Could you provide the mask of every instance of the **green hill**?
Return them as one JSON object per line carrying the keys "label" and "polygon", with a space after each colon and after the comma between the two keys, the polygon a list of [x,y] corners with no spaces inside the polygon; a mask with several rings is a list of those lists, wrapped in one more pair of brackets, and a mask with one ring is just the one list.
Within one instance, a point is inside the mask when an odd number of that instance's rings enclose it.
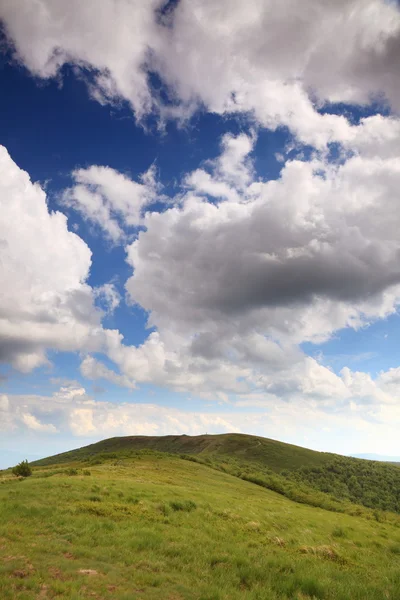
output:
{"label": "green hill", "polygon": [[378,510],[400,512],[400,468],[394,465],[319,452],[261,437],[239,434],[149,437],[137,436],[112,438],[75,450],[37,461],[31,464],[42,466],[72,462],[100,463],[101,461],[134,456],[138,452],[149,451],[180,455],[188,460],[199,462],[275,491],[296,501],[340,512],[354,512],[356,504]]}
{"label": "green hill", "polygon": [[388,514],[379,522],[367,508],[360,516],[335,513],[293,502],[279,494],[204,465],[169,454],[143,450],[124,458],[121,450],[113,456],[115,445],[108,458],[90,466],[88,460],[34,467],[32,476],[20,481],[6,471],[0,473],[0,599],[5,600],[90,600],[400,600],[400,517]]}
{"label": "green hill", "polygon": [[77,460],[84,460],[102,453],[136,451],[145,449],[176,454],[187,454],[204,457],[228,457],[265,466],[278,472],[284,469],[292,470],[304,465],[315,466],[323,465],[335,455],[315,451],[269,439],[245,434],[230,434],[208,435],[197,436],[179,435],[160,436],[135,436],[110,438],[82,448],[33,462],[41,466]]}

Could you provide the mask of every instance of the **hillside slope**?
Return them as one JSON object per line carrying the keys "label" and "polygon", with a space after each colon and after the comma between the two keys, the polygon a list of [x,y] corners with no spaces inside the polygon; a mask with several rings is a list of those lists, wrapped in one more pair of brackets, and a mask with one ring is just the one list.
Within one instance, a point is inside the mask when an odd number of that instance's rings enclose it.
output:
{"label": "hillside slope", "polygon": [[384,521],[333,513],[295,503],[273,492],[205,466],[165,454],[140,454],[90,467],[76,463],[34,468],[33,476],[21,482],[4,472],[0,476],[0,596],[2,600],[39,600],[56,598],[64,600],[258,600],[400,600],[400,580],[398,561],[400,550],[399,519],[395,517]]}
{"label": "hillside slope", "polygon": [[132,456],[136,453],[149,451],[176,454],[213,467],[280,493],[296,501],[336,511],[350,512],[354,510],[349,504],[362,505],[369,508],[400,513],[400,470],[399,466],[315,451],[265,438],[240,434],[224,434],[220,435],[150,437],[138,436],[112,438],[75,450],[31,463],[38,466],[43,466],[74,461],[78,462],[99,463],[105,460]]}
{"label": "hillside slope", "polygon": [[336,455],[316,451],[261,437],[243,434],[227,434],[197,436],[180,435],[160,436],[134,436],[110,438],[82,448],[43,459],[32,463],[41,466],[77,460],[85,460],[100,453],[132,451],[147,449],[175,454],[184,454],[197,455],[203,458],[213,456],[235,458],[246,462],[259,464],[277,472],[283,469],[294,470],[303,465],[314,466],[321,466]]}

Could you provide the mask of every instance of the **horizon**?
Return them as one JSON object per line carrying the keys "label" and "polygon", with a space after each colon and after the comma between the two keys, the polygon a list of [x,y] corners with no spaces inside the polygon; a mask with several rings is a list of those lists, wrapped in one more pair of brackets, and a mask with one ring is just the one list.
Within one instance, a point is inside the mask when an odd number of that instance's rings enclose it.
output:
{"label": "horizon", "polygon": [[48,456],[115,436],[244,433],[339,455],[400,456],[400,347],[397,341],[400,334],[400,139],[399,62],[392,52],[400,40],[400,10],[397,2],[349,0],[345,7],[309,0],[305,4],[252,0],[246,6],[226,0],[152,0],[148,2],[103,0],[101,12],[93,2],[39,0],[35,3],[0,3],[0,80],[3,91],[0,102],[0,467],[10,457]]}
{"label": "horizon", "polygon": [[[277,439],[267,438],[263,438],[263,436],[254,436],[244,433],[235,433],[227,432],[222,434],[213,434],[203,433],[191,435],[187,434],[168,434],[156,436],[148,436],[144,435],[132,436],[115,436],[110,438],[95,440],[88,445],[72,447],[57,452],[54,456],[62,455],[64,453],[84,448],[90,445],[95,445],[108,439],[123,439],[129,437],[142,438],[153,437],[151,438],[180,437],[199,437],[221,435],[225,436],[234,435],[240,435],[254,437],[258,437],[282,444],[315,451],[330,454],[329,452],[315,450],[302,446],[298,446],[281,441]],[[8,469],[14,466],[20,462],[26,460],[30,463],[34,463],[39,460],[49,458],[49,456],[43,456],[39,454],[31,455],[29,459],[24,455],[17,452],[6,452],[0,455],[0,470]],[[360,454],[340,455],[341,456],[378,462],[395,463],[400,463],[400,457],[394,456],[387,456],[376,454]],[[9,462],[7,456],[13,456],[17,459],[12,463]]]}

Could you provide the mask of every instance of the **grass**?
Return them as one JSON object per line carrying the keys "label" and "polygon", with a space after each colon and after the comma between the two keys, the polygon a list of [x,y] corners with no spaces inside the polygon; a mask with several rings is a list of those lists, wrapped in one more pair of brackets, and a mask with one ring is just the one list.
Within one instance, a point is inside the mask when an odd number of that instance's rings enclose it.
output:
{"label": "grass", "polygon": [[390,511],[400,513],[400,469],[398,465],[381,463],[315,451],[260,437],[240,434],[222,434],[224,435],[178,436],[166,436],[162,437],[140,436],[112,438],[92,445],[35,462],[39,467],[74,461],[86,461],[95,466],[106,460],[134,457],[143,452],[158,452],[176,455],[208,465],[277,492],[293,500],[339,512],[354,512],[354,504],[377,510],[376,519],[380,518],[380,511]]}
{"label": "grass", "polygon": [[396,517],[380,522],[375,519],[330,512],[294,502],[267,489],[200,464],[171,456],[149,454],[88,466],[87,462],[35,468],[32,477],[19,481],[5,472],[0,477],[0,596],[1,600],[64,599],[169,600],[268,600],[284,599],[303,600],[400,600],[400,520]]}
{"label": "grass", "polygon": [[211,435],[189,436],[185,435],[155,436],[133,436],[110,438],[91,445],[37,461],[32,464],[41,465],[49,465],[75,461],[86,460],[92,457],[97,460],[100,456],[115,453],[116,457],[123,451],[141,451],[145,449],[173,454],[182,454],[197,455],[203,458],[232,457],[263,466],[267,465],[271,470],[279,472],[283,469],[294,470],[306,464],[310,466],[321,466],[336,455],[328,453],[323,453],[265,438],[242,434],[221,434],[219,435]]}

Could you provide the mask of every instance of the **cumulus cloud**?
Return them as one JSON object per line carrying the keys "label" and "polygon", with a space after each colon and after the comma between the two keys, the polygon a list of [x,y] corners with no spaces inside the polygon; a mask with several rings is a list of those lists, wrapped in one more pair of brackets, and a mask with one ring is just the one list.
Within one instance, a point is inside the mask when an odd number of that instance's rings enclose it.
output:
{"label": "cumulus cloud", "polygon": [[0,146],[0,247],[1,251],[0,270],[1,289],[0,294],[0,362],[11,364],[20,371],[28,372],[37,367],[48,363],[47,350],[94,352],[104,349],[108,333],[102,326],[102,318],[106,313],[110,314],[119,306],[120,296],[113,283],[106,283],[94,289],[87,284],[91,262],[91,251],[83,240],[68,229],[66,216],[60,212],[50,212],[46,202],[46,194],[39,184],[32,183],[28,175],[15,164],[4,147]]}
{"label": "cumulus cloud", "polygon": [[50,433],[56,433],[57,431],[56,427],[50,423],[42,423],[38,418],[33,415],[29,413],[24,413],[20,416],[22,421],[27,428],[37,432]]}
{"label": "cumulus cloud", "polygon": [[101,306],[107,314],[113,314],[115,310],[119,305],[121,301],[121,297],[117,289],[113,283],[107,283],[94,289],[94,293],[97,299],[101,301]]}
{"label": "cumulus cloud", "polygon": [[7,411],[9,408],[9,401],[7,395],[3,394],[0,397],[0,411]]}
{"label": "cumulus cloud", "polygon": [[88,379],[94,380],[99,379],[103,379],[115,384],[125,387],[133,389],[136,387],[135,381],[126,376],[117,373],[108,368],[102,363],[98,361],[92,356],[86,356],[82,362],[80,368],[82,375]]}
{"label": "cumulus cloud", "polygon": [[[321,449],[329,447],[332,451],[353,453],[361,449],[395,454],[400,423],[399,395],[387,402],[385,384],[380,384],[357,395],[347,389],[347,397],[323,402],[296,394],[294,402],[287,402],[272,395],[258,394],[240,396],[229,409],[195,411],[162,406],[155,403],[116,403],[94,400],[85,393],[73,396],[60,390],[51,396],[31,395],[11,395],[7,411],[0,420],[0,428],[8,418],[5,436],[11,432],[13,438],[21,434],[44,437],[59,438],[72,444],[74,438],[84,438],[88,441],[119,435],[152,435],[183,434],[198,435],[206,433],[244,432],[275,438],[279,431],[279,438],[289,442]],[[342,375],[343,381],[349,377],[355,380],[365,379],[365,374],[349,371]]]}
{"label": "cumulus cloud", "polygon": [[[180,0],[168,14],[161,13],[162,1],[104,0],[100,12],[96,2],[40,0],[34,4],[3,0],[0,11],[8,37],[14,42],[16,57],[40,78],[55,77],[65,63],[73,64],[86,73],[90,93],[101,102],[127,100],[139,118],[157,108],[162,116],[186,117],[199,105],[216,114],[250,113],[255,124],[273,129],[286,125],[301,141],[317,148],[310,161],[287,160],[277,181],[256,178],[251,158],[257,134],[224,135],[220,155],[184,176],[180,193],[164,212],[150,212],[149,206],[161,197],[153,166],[138,182],[106,166],[95,165],[73,172],[74,185],[63,194],[63,201],[104,233],[111,242],[127,245],[127,260],[133,271],[125,287],[130,301],[147,311],[152,332],[140,347],[127,346],[121,332],[102,329],[102,312],[113,312],[121,300],[112,282],[93,290],[87,283],[91,261],[90,248],[68,228],[64,214],[48,212],[44,191],[13,163],[4,148],[0,154],[0,273],[4,286],[0,295],[0,359],[26,371],[46,363],[46,349],[83,352],[82,374],[89,379],[101,378],[133,389],[137,383],[152,383],[225,401],[235,395],[256,401],[298,398],[329,404],[333,397],[344,403],[378,397],[386,407],[395,391],[396,373],[384,374],[374,381],[366,374],[343,371],[339,376],[300,351],[302,341],[324,342],[340,327],[357,328],[395,312],[400,298],[400,257],[398,192],[400,181],[400,119],[375,115],[352,125],[346,116],[319,112],[326,102],[367,103],[379,94],[398,110],[400,14],[396,5],[382,0],[349,0],[345,2],[253,0],[249,3],[227,0]],[[78,392],[69,391],[74,411],[68,414],[74,433],[106,431],[105,421]],[[151,94],[148,81],[149,71],[156,72],[168,87],[174,109]],[[329,163],[326,157],[326,144],[339,140],[339,161]],[[120,370],[118,374],[91,354],[104,351]],[[45,423],[36,413],[27,411],[28,423]],[[125,417],[113,415],[123,429]],[[138,225],[143,229],[130,244]]]}
{"label": "cumulus cloud", "polygon": [[317,113],[316,107],[328,102],[369,103],[372,98],[382,95],[398,110],[399,67],[397,59],[400,36],[400,14],[395,4],[377,0],[349,0],[329,3],[318,0],[309,0],[300,4],[294,1],[254,0],[245,4],[238,1],[187,0],[179,2],[165,37],[164,52],[159,58],[161,72],[185,105],[201,101],[212,111],[220,114],[251,111],[262,125],[274,129],[280,125],[286,125],[303,141],[318,146],[337,139],[345,139],[349,134],[349,124],[343,116]]}
{"label": "cumulus cloud", "polygon": [[[385,150],[391,142],[391,133],[385,124],[374,140],[376,155],[372,155],[368,145],[361,143],[344,162],[331,163],[319,157],[309,161],[287,161],[278,180],[269,181],[255,180],[248,157],[255,139],[241,135],[236,141],[243,151],[234,160],[229,153],[235,138],[224,138],[220,157],[185,177],[186,194],[163,213],[147,212],[144,219],[145,228],[127,249],[127,259],[134,272],[126,285],[129,299],[149,312],[149,325],[157,330],[138,348],[124,347],[122,336],[113,331],[107,336],[108,354],[126,375],[140,382],[148,381],[207,394],[218,392],[222,394],[249,392],[254,389],[274,390],[278,381],[295,381],[301,371],[305,388],[310,385],[311,373],[321,373],[318,380],[321,389],[333,379],[329,370],[303,355],[298,345],[306,341],[319,342],[329,339],[333,332],[344,327],[358,328],[395,312],[400,296],[398,188],[400,183],[400,161],[388,150],[386,158],[379,157],[378,142]],[[361,128],[378,130],[372,118],[360,124]]]}
{"label": "cumulus cloud", "polygon": [[[85,243],[68,229],[62,213],[48,213],[44,191],[14,164],[4,150],[2,183],[10,210],[2,212],[2,238],[7,260],[2,262],[6,287],[1,299],[4,360],[25,371],[45,362],[47,348],[85,353],[80,372],[88,379],[102,379],[133,389],[140,383],[150,383],[226,402],[234,395],[258,394],[289,399],[301,395],[310,398],[349,398],[348,383],[312,358],[305,356],[299,347],[302,342],[327,340],[337,328],[359,327],[395,312],[400,296],[398,191],[400,182],[400,163],[391,148],[392,138],[385,121],[372,118],[359,126],[374,131],[376,156],[361,133],[358,146],[346,160],[331,164],[319,156],[308,162],[296,160],[287,161],[278,180],[267,181],[255,177],[251,157],[256,135],[223,136],[220,155],[183,178],[183,191],[165,212],[146,212],[143,217],[143,229],[127,248],[127,260],[134,272],[125,285],[129,301],[145,308],[153,331],[139,347],[125,345],[122,332],[103,329],[101,315],[116,308],[121,298],[111,282],[93,290],[86,284],[91,254]],[[120,371],[116,372],[93,356],[92,352],[104,352]],[[377,156],[379,143],[386,152],[385,159]],[[103,313],[94,306],[96,299],[105,306]],[[203,183],[206,177],[211,184],[205,188]],[[50,257],[49,247],[57,248]]]}
{"label": "cumulus cloud", "polygon": [[91,263],[91,252],[83,240],[68,230],[66,216],[59,212],[49,212],[46,203],[46,195],[39,185],[31,182],[27,173],[23,171],[14,163],[4,147],[0,147],[0,243],[1,247],[0,276],[2,283],[0,297],[0,360],[11,364],[22,371],[28,371],[47,362],[46,348],[71,351],[98,346],[97,336],[100,329],[100,312],[95,310],[91,288],[85,283]]}
{"label": "cumulus cloud", "polygon": [[[348,139],[352,132],[346,117],[334,114],[320,114],[317,109],[326,102],[369,103],[372,99],[383,98],[399,110],[399,76],[400,14],[396,3],[383,0],[342,0],[330,3],[322,0],[306,0],[300,4],[294,0],[252,0],[244,4],[238,0],[180,0],[172,10],[164,11],[167,1],[103,0],[101,12],[95,1],[36,0],[35,4],[11,0],[2,0],[0,11],[6,30],[15,47],[16,56],[37,76],[45,78],[56,76],[64,64],[70,63],[86,71],[90,93],[101,102],[128,101],[139,118],[157,108],[162,115],[183,118],[200,105],[215,113],[251,113],[261,125],[274,129],[281,125],[287,126],[304,142],[320,147],[331,141]],[[156,72],[168,87],[173,103],[165,105],[149,89],[149,72]]]}
{"label": "cumulus cloud", "polygon": [[62,200],[64,204],[74,209],[90,222],[100,227],[113,242],[120,242],[125,236],[126,227],[132,227],[140,225],[142,221],[142,209],[155,200],[159,187],[156,182],[154,165],[142,175],[140,183],[135,181],[111,168],[93,165],[87,169],[77,169],[72,175],[76,185],[64,191]]}
{"label": "cumulus cloud", "polygon": [[138,116],[151,109],[152,103],[148,88],[146,71],[144,67],[151,40],[156,38],[155,10],[162,4],[162,0],[127,0],[116,2],[109,0],[102,2],[101,11],[96,0],[90,0],[84,3],[74,0],[66,3],[62,0],[39,0],[34,3],[10,0],[3,0],[0,9],[0,17],[4,23],[6,31],[15,44],[16,56],[34,75],[44,78],[55,77],[64,64],[72,64],[79,68],[90,71],[89,88],[92,96],[102,103],[124,99],[128,100]]}
{"label": "cumulus cloud", "polygon": [[193,435],[215,431],[221,432],[239,431],[238,419],[231,421],[229,415],[181,410],[154,404],[130,403],[115,403],[104,401],[95,401],[81,388],[79,393],[71,394],[71,389],[60,389],[51,396],[31,395],[13,395],[5,413],[14,430],[41,433],[93,437],[97,438],[115,435],[155,435],[188,433]]}

